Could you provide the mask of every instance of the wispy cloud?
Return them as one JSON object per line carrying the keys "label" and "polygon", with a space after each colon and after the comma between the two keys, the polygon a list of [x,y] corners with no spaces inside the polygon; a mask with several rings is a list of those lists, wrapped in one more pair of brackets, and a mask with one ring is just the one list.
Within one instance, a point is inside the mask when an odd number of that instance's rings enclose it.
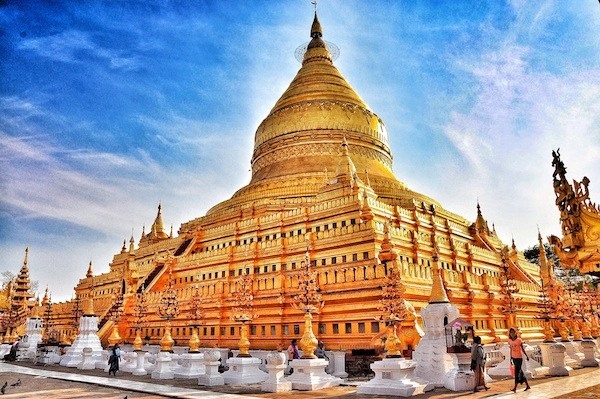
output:
{"label": "wispy cloud", "polygon": [[116,69],[128,71],[137,70],[140,66],[139,60],[134,56],[127,56],[121,51],[100,46],[94,42],[92,35],[88,32],[72,30],[62,32],[47,36],[23,40],[17,48],[33,52],[42,57],[52,60],[67,63],[71,63],[80,64],[84,63],[84,58],[95,57],[107,61],[107,65],[112,69]]}

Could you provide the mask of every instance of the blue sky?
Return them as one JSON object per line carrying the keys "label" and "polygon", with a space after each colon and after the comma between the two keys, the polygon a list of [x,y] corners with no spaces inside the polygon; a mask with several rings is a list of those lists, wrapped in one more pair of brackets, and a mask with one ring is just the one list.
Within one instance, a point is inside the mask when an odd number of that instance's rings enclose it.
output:
{"label": "blue sky", "polygon": [[[308,41],[313,9],[308,0],[272,1],[8,1],[0,9],[0,270],[19,271],[26,246],[30,246],[29,271],[43,290],[47,284],[55,301],[69,299],[79,278],[84,277],[90,259],[96,273],[108,271],[108,263],[131,233],[138,241],[143,225],[150,226],[161,200],[165,225],[178,225],[201,215],[248,182],[255,129],[291,81],[300,66],[294,57],[295,48]],[[413,189],[437,199],[447,209],[474,221],[478,199],[484,215],[508,245],[513,236],[520,250],[536,243],[538,225],[544,236],[561,233],[552,188],[551,150],[560,147],[570,179],[590,178],[592,199],[600,203],[600,4],[595,0],[529,1],[382,1],[322,0],[318,6],[325,39],[341,48],[335,63],[353,87],[386,124],[392,145],[395,175]]]}

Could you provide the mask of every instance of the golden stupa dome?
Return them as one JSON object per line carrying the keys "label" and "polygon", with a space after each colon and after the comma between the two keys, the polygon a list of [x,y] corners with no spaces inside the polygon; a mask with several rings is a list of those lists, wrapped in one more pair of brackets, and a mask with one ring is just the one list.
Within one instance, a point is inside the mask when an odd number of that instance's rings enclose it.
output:
{"label": "golden stupa dome", "polygon": [[410,190],[393,175],[392,168],[392,155],[384,122],[369,108],[334,65],[332,57],[326,43],[322,38],[322,29],[315,12],[311,33],[311,39],[304,54],[302,65],[295,77],[256,131],[252,161],[252,177],[250,183],[236,192],[232,198],[212,208],[207,215],[249,203],[258,204],[284,198],[307,199],[315,196],[323,186],[326,175],[335,176],[339,171],[345,145],[359,177],[366,181],[367,172],[370,185],[382,200],[397,204],[417,201],[439,205],[436,201]]}

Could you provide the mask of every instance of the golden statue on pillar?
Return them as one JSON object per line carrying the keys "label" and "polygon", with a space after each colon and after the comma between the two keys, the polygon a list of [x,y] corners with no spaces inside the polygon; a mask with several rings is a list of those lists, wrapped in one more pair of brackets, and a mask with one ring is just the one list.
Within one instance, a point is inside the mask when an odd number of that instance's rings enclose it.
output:
{"label": "golden statue on pillar", "polygon": [[241,328],[240,339],[238,344],[239,348],[239,353],[236,357],[252,357],[249,353],[250,342],[248,338],[248,323],[257,317],[257,316],[253,314],[253,280],[251,276],[246,273],[244,273],[236,283],[236,290],[233,295],[234,296],[235,306],[233,310],[232,320],[242,323]]}
{"label": "golden statue on pillar", "polygon": [[501,269],[503,272],[503,280],[500,284],[500,292],[502,305],[498,309],[506,315],[508,327],[513,327],[519,334],[520,332],[517,321],[517,312],[523,309],[522,298],[516,297],[520,290],[517,285],[507,260],[508,256],[508,247],[503,247],[501,254]]}
{"label": "golden statue on pillar", "polygon": [[135,328],[137,333],[133,342],[133,347],[134,351],[141,351],[143,343],[141,336],[141,330],[146,321],[147,303],[147,299],[144,285],[143,284],[140,291],[135,295],[136,301],[133,314]]}
{"label": "golden statue on pillar", "polygon": [[311,359],[316,358],[314,352],[318,344],[318,340],[314,334],[312,324],[312,313],[318,313],[324,305],[320,292],[317,273],[312,267],[309,252],[307,247],[304,261],[301,264],[301,270],[298,276],[298,287],[299,293],[293,297],[294,301],[292,307],[304,312],[305,325],[304,332],[299,344],[300,348],[303,352],[302,359]]}
{"label": "golden statue on pillar", "polygon": [[123,294],[119,290],[113,297],[113,304],[110,310],[110,317],[113,323],[112,332],[108,339],[110,346],[114,346],[120,343],[122,340],[118,330],[118,324],[121,317],[123,313]]}
{"label": "golden statue on pillar", "polygon": [[177,294],[173,288],[172,273],[172,264],[169,268],[168,287],[163,293],[158,305],[158,313],[160,317],[166,320],[165,332],[160,342],[161,351],[166,352],[171,352],[174,344],[171,334],[171,320],[175,318],[179,315],[179,304]]}
{"label": "golden statue on pillar", "polygon": [[554,330],[551,325],[551,321],[556,317],[553,317],[556,311],[556,306],[550,295],[547,282],[546,285],[542,278],[542,288],[538,302],[538,307],[540,310],[540,314],[536,317],[544,321],[544,342],[554,342]]}
{"label": "golden statue on pillar", "polygon": [[200,292],[197,284],[196,283],[194,293],[190,300],[190,324],[192,328],[192,334],[188,344],[189,348],[189,352],[199,352],[200,342],[198,331],[201,321],[203,317],[202,306],[202,296]]}
{"label": "golden statue on pillar", "polygon": [[385,323],[387,331],[385,341],[386,357],[402,357],[401,347],[401,343],[397,333],[397,326],[404,320],[408,313],[406,303],[403,297],[405,290],[401,280],[401,272],[397,260],[397,255],[394,250],[390,240],[389,225],[389,220],[384,225],[384,237],[381,246],[381,251],[379,254],[379,259],[384,265],[386,272],[385,281],[382,286],[382,295],[379,308],[381,314],[374,318]]}

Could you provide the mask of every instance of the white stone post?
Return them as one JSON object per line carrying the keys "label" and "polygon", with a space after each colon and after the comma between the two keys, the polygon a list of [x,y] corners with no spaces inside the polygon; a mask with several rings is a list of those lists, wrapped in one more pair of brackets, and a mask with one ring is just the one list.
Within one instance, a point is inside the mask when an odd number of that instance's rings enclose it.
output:
{"label": "white stone post", "polygon": [[454,353],[450,354],[453,360],[453,366],[446,376],[445,388],[455,391],[461,391],[472,390],[475,384],[474,377],[474,373],[470,371],[471,355],[470,351],[465,353]]}
{"label": "white stone post", "polygon": [[551,363],[549,368],[548,375],[553,376],[569,376],[569,369],[565,365],[565,355],[566,349],[564,344],[560,343],[550,344],[550,361]]}
{"label": "white stone post", "polygon": [[504,359],[499,363],[495,366],[488,369],[487,373],[491,376],[500,376],[502,377],[507,376],[511,376],[510,367],[510,347],[508,344],[504,344],[499,348],[499,352],[503,355]]}
{"label": "white stone post", "polygon": [[151,375],[151,379],[174,379],[174,373],[172,370],[172,365],[173,357],[171,353],[167,351],[162,351],[158,353],[156,360],[156,365]]}
{"label": "white stone post", "polygon": [[282,352],[271,352],[266,359],[266,367],[268,374],[268,378],[261,384],[261,390],[267,392],[284,392],[293,390],[291,382],[285,381],[284,377],[286,366],[286,355]]}
{"label": "white stone post", "polygon": [[137,358],[136,368],[132,371],[132,375],[138,376],[147,375],[148,373],[145,368],[145,360],[146,352],[139,350],[141,351],[135,351]]}
{"label": "white stone post", "polygon": [[82,362],[76,367],[79,369],[86,370],[90,370],[95,369],[95,361],[93,357],[93,349],[89,347],[85,347],[82,351]]}
{"label": "white stone post", "polygon": [[348,374],[345,370],[345,352],[341,351],[332,352],[333,356],[333,371],[332,375],[339,378],[347,378]]}
{"label": "white stone post", "polygon": [[581,361],[581,365],[584,367],[599,367],[599,362],[595,357],[596,345],[594,341],[590,340],[585,340],[581,342],[582,350],[584,357]]}
{"label": "white stone post", "polygon": [[180,355],[181,362],[181,366],[174,372],[175,378],[191,379],[194,378],[198,378],[205,373],[205,367],[203,363],[204,354],[200,353],[188,353]]}
{"label": "white stone post", "polygon": [[131,373],[136,369],[137,365],[137,354],[134,352],[129,352],[121,351],[122,364],[119,367],[120,371]]}
{"label": "white stone post", "polygon": [[222,376],[218,370],[220,363],[221,353],[217,350],[210,350],[205,352],[204,351],[204,356],[203,363],[205,367],[205,374],[200,376],[198,379],[198,385],[213,386],[224,385],[224,380]]}

